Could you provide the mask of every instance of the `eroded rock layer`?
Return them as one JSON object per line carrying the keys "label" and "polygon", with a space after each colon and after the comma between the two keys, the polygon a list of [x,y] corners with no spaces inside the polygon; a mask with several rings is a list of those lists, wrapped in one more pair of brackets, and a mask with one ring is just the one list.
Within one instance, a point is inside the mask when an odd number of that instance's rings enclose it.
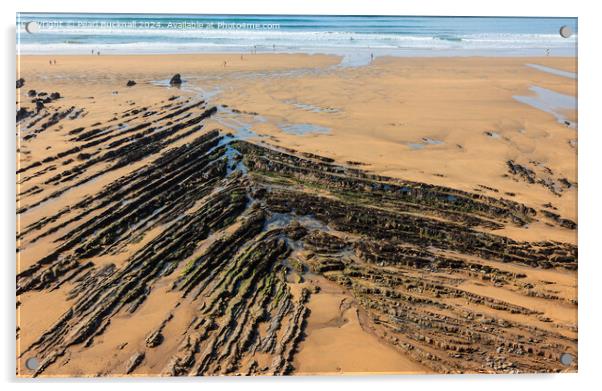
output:
{"label": "eroded rock layer", "polygon": [[[19,375],[138,375],[294,374],[295,355],[313,337],[305,331],[312,317],[307,305],[313,296],[324,294],[312,277],[318,276],[344,289],[361,317],[363,329],[424,368],[424,372],[554,372],[568,369],[559,359],[564,352],[576,357],[577,329],[572,319],[577,303],[572,290],[547,278],[553,274],[576,280],[577,247],[554,241],[523,242],[507,237],[504,230],[541,222],[566,230],[576,230],[576,223],[554,213],[511,201],[439,186],[372,175],[351,165],[338,165],[330,159],[243,140],[203,125],[217,111],[201,100],[175,97],[151,107],[133,107],[89,128],[77,127],[77,118],[86,113],[74,107],[51,106],[17,112],[24,153],[35,138],[60,126],[70,138],[64,149],[35,156],[18,170],[18,252],[21,257],[17,278],[18,308],[25,314],[28,300],[55,292],[67,309],[26,343],[21,340],[28,324],[18,327],[19,361],[36,356],[41,363],[33,372],[19,365]],[[93,356],[96,362],[85,368],[79,361]],[[72,196],[85,187],[86,197]]]}

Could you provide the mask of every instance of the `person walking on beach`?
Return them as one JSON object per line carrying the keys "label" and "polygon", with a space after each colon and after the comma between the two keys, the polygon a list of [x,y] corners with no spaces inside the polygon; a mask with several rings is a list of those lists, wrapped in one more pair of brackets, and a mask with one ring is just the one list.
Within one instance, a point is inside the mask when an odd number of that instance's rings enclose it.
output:
{"label": "person walking on beach", "polygon": [[373,62],[374,58],[374,56],[372,52],[371,54],[371,62]]}
{"label": "person walking on beach", "polygon": [[226,67],[227,63],[227,61],[224,61],[223,66]]}

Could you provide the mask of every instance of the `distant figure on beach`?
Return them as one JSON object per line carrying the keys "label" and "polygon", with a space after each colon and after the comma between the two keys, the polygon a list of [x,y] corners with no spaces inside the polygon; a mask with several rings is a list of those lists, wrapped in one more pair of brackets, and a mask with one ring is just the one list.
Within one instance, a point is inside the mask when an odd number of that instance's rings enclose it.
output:
{"label": "distant figure on beach", "polygon": [[243,55],[240,56],[241,61],[243,61]]}
{"label": "distant figure on beach", "polygon": [[227,61],[224,61],[223,66],[226,67],[227,63]]}
{"label": "distant figure on beach", "polygon": [[49,64],[52,65],[52,60],[49,60]]}
{"label": "distant figure on beach", "polygon": [[273,44],[273,51],[275,51],[275,44]]}
{"label": "distant figure on beach", "polygon": [[371,54],[371,62],[373,62],[374,58],[374,56],[372,52]]}
{"label": "distant figure on beach", "polygon": [[257,51],[257,47],[255,44],[254,46],[254,51],[255,55]]}
{"label": "distant figure on beach", "polygon": [[56,60],[53,60],[53,64],[56,65]]}
{"label": "distant figure on beach", "polygon": [[94,49],[92,49],[91,52],[92,56],[94,53]]}
{"label": "distant figure on beach", "polygon": [[548,47],[545,52],[547,57],[548,56],[550,55],[550,50]]}
{"label": "distant figure on beach", "polygon": [[97,51],[97,55],[99,56],[100,55],[100,51]]}

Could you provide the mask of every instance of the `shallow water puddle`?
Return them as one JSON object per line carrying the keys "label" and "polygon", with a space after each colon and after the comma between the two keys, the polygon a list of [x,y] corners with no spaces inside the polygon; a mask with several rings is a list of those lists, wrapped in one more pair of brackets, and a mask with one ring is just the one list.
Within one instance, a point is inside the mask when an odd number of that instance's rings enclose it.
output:
{"label": "shallow water puddle", "polygon": [[559,123],[563,123],[572,128],[576,128],[576,123],[569,121],[565,115],[562,112],[566,110],[576,110],[577,105],[577,101],[576,97],[563,94],[537,86],[533,86],[528,89],[535,93],[535,96],[512,96],[515,100],[551,114],[554,115]]}
{"label": "shallow water puddle", "polygon": [[527,66],[541,71],[555,75],[572,79],[576,79],[577,78],[577,74],[572,72],[560,70],[558,69],[545,66],[542,65],[529,63],[525,65]]}
{"label": "shallow water puddle", "polygon": [[156,86],[175,89],[198,94],[204,99],[208,101],[217,96],[222,92],[222,89],[218,87],[213,88],[209,90],[201,87],[197,85],[189,83],[193,80],[183,79],[182,84],[178,85],[171,85],[170,82],[171,79],[163,79],[161,80],[152,80],[150,83]]}
{"label": "shallow water puddle", "polygon": [[492,131],[487,131],[486,130],[485,135],[494,139],[500,139],[501,137],[501,136],[498,132]]}
{"label": "shallow water puddle", "polygon": [[314,230],[319,229],[327,232],[330,231],[330,227],[326,224],[312,216],[308,215],[304,216],[293,216],[289,214],[283,213],[272,213],[268,219],[266,223],[266,230],[278,228],[284,228],[290,225],[294,221],[299,223],[306,228],[310,230]]}
{"label": "shallow water puddle", "polygon": [[424,137],[420,143],[411,143],[407,144],[410,149],[415,150],[419,150],[424,148],[425,146],[430,145],[440,145],[444,143],[444,142],[440,140],[434,139],[428,137]]}
{"label": "shallow water puddle", "polygon": [[[225,106],[219,106],[217,114],[212,118],[222,125],[235,131],[238,138],[247,139],[254,137],[266,137],[257,133],[252,129],[256,125],[271,122],[266,117],[259,115],[236,112]],[[318,134],[325,134],[330,133],[330,128],[325,127],[309,123],[285,123],[275,125],[285,133],[297,135],[304,135],[313,133]]]}
{"label": "shallow water puddle", "polygon": [[297,135],[302,135],[314,133],[319,134],[326,134],[330,132],[330,128],[325,127],[309,123],[302,123],[290,124],[280,124],[279,128],[286,133]]}
{"label": "shallow water puddle", "polygon": [[262,137],[252,130],[252,129],[255,124],[264,123],[267,121],[261,116],[251,116],[251,121],[246,121],[242,115],[237,115],[230,111],[226,111],[221,106],[218,110],[218,114],[213,119],[220,124],[235,131],[238,138],[243,139],[248,139],[254,137]]}
{"label": "shallow water puddle", "polygon": [[292,100],[288,99],[290,100],[284,100],[284,103],[292,105],[302,110],[311,112],[320,113],[334,113],[339,112],[339,109],[334,108],[330,107],[322,107],[310,104],[298,102],[299,101]]}

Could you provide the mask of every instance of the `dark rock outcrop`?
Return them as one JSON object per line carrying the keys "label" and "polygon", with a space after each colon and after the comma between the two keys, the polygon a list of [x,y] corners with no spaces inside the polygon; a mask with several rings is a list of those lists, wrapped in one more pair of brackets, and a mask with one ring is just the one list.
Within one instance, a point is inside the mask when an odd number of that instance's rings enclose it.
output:
{"label": "dark rock outcrop", "polygon": [[143,352],[138,352],[133,355],[132,356],[128,362],[127,362],[125,370],[125,374],[129,374],[133,372],[143,361],[145,357],[145,353]]}
{"label": "dark rock outcrop", "polygon": [[182,84],[182,81],[181,76],[178,72],[177,74],[173,75],[169,83],[172,86],[178,86]]}
{"label": "dark rock outcrop", "polygon": [[36,111],[40,111],[40,110],[44,109],[45,106],[43,100],[38,99],[38,100],[35,101],[35,107]]}
{"label": "dark rock outcrop", "polygon": [[16,113],[16,121],[18,122],[28,117],[33,113],[22,106]]}

